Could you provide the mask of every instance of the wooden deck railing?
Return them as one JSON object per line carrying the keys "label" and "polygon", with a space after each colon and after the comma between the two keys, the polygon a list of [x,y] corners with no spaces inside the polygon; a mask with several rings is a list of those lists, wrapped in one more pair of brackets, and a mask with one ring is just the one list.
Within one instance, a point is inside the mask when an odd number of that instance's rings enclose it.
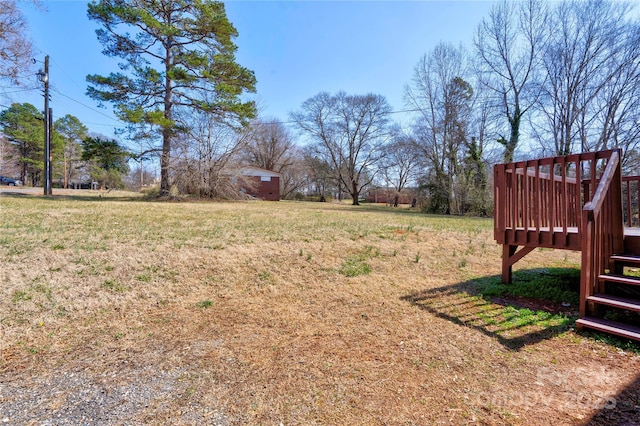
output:
{"label": "wooden deck railing", "polygon": [[[640,176],[622,176],[622,202],[623,224],[629,228],[640,228]],[[590,193],[589,189],[591,186],[591,181],[584,181],[583,186],[585,190],[585,193]]]}
{"label": "wooden deck railing", "polygon": [[[591,188],[595,187],[612,154],[618,151],[611,150],[503,164],[494,166],[495,238],[498,243],[510,245],[532,245],[580,250],[580,238],[569,238],[578,234],[582,225],[581,212],[584,203],[592,198]],[[586,181],[590,184],[582,186],[578,183]]]}
{"label": "wooden deck railing", "polygon": [[620,160],[620,151],[614,151],[611,155],[597,186],[591,185],[595,192],[582,210],[582,222],[581,231],[582,249],[580,309],[580,316],[585,317],[587,308],[586,298],[596,293],[602,293],[604,289],[599,288],[598,276],[603,273],[609,268],[610,255],[622,252],[624,243],[624,232],[622,218],[622,184]]}
{"label": "wooden deck railing", "polygon": [[623,176],[622,179],[623,212],[624,224],[628,227],[640,227],[640,176]]}

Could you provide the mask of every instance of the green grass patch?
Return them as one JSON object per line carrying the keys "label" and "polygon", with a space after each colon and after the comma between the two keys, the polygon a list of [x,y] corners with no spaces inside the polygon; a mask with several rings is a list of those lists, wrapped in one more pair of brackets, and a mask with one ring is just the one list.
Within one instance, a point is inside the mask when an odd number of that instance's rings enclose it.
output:
{"label": "green grass patch", "polygon": [[[524,297],[549,301],[556,303],[568,304],[572,307],[577,308],[579,301],[580,269],[572,268],[541,268],[514,272],[513,283],[508,285],[502,283],[500,277],[492,277],[475,280],[478,294],[485,298],[513,296]],[[505,307],[510,311],[509,316],[501,325],[501,327],[518,327],[528,324],[535,325],[561,332],[566,330],[573,326],[577,316],[566,316],[539,311],[514,307]],[[599,342],[619,348],[640,355],[640,343],[620,338],[604,333],[585,331],[582,335]],[[610,312],[605,317],[612,320],[621,320],[615,316],[620,314],[616,312]]]}
{"label": "green grass patch", "polygon": [[200,301],[196,305],[197,307],[202,309],[211,308],[209,307],[213,306],[213,301],[212,301],[208,299]]}
{"label": "green grass patch", "polygon": [[571,268],[542,268],[520,271],[514,273],[512,285],[502,284],[500,277],[493,277],[476,280],[478,293],[484,297],[501,296],[516,296],[547,300],[556,303],[562,303],[577,307],[579,300],[580,270]]}
{"label": "green grass patch", "polygon": [[584,331],[582,334],[596,341],[609,345],[616,347],[622,350],[631,352],[637,355],[640,355],[640,342],[636,342],[631,340],[620,338],[616,336],[608,334],[589,331]]}
{"label": "green grass patch", "polygon": [[475,329],[494,337],[508,348],[517,350],[530,343],[554,337],[570,329],[574,324],[575,318],[561,313],[556,313],[489,300],[486,296],[480,295],[470,289],[459,289],[453,291],[445,289],[432,290],[415,296],[412,300],[414,304],[440,317],[459,325]]}
{"label": "green grass patch", "polygon": [[624,274],[630,276],[636,277],[640,277],[640,268],[625,267],[624,270]]}
{"label": "green grass patch", "polygon": [[371,266],[366,261],[374,258],[379,257],[381,254],[379,249],[369,245],[366,245],[364,249],[346,258],[343,262],[338,270],[339,273],[347,277],[352,277],[369,274],[372,270]]}
{"label": "green grass patch", "polygon": [[102,283],[101,287],[103,288],[111,291],[120,293],[125,291],[125,290],[124,286],[114,279],[107,279]]}
{"label": "green grass patch", "polygon": [[258,279],[263,282],[272,281],[273,279],[273,275],[268,271],[262,271],[258,273]]}
{"label": "green grass patch", "polygon": [[147,273],[143,273],[136,276],[136,280],[138,281],[147,283],[152,281],[152,277],[151,274]]}
{"label": "green grass patch", "polygon": [[535,326],[545,328],[564,326],[569,325],[573,320],[563,315],[550,313],[549,312],[534,310],[527,308],[519,308],[511,306],[507,306],[503,308],[502,316],[504,317],[504,321],[501,323],[501,327],[506,330],[507,329],[519,328],[529,326]]}
{"label": "green grass patch", "polygon": [[[502,283],[500,277],[488,277],[475,280],[477,294],[483,298],[516,296],[542,300],[565,304],[569,303],[572,307],[577,308],[579,301],[580,269],[572,268],[541,268],[514,272],[513,283],[508,285]],[[573,327],[577,316],[557,314],[513,306],[505,306],[501,315],[486,316],[478,315],[485,323],[495,325],[498,329],[495,333],[502,335],[508,330],[531,326],[542,328],[554,333],[561,333]],[[582,335],[599,342],[619,348],[640,355],[640,343],[621,338],[604,333],[585,331]],[[620,318],[611,317],[607,319],[616,320]]]}
{"label": "green grass patch", "polygon": [[32,299],[32,297],[28,292],[20,290],[16,290],[12,295],[12,301],[15,305],[16,304],[23,301],[27,301]]}
{"label": "green grass patch", "polygon": [[361,275],[365,275],[369,274],[372,270],[371,266],[363,260],[356,258],[351,257],[346,259],[342,264],[338,270],[339,273],[347,277],[353,277]]}

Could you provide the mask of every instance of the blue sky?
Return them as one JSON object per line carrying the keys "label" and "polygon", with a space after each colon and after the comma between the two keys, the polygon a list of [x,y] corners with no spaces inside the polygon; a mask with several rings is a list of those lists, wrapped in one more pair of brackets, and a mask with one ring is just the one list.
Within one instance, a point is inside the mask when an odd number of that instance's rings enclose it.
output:
{"label": "blue sky", "polygon": [[[420,57],[441,41],[471,46],[473,32],[482,18],[488,14],[492,2],[481,1],[232,1],[226,3],[227,15],[239,32],[237,59],[239,63],[255,72],[258,81],[256,98],[261,106],[261,116],[287,121],[289,112],[298,108],[303,101],[321,91],[335,92],[341,90],[354,94],[374,93],[384,95],[395,110],[403,110],[403,88],[410,80],[414,66]],[[86,1],[42,1],[46,11],[41,11],[31,6],[22,6],[30,25],[31,36],[38,49],[36,60],[43,61],[45,54],[50,56],[51,105],[55,118],[70,114],[75,115],[93,131],[110,135],[118,124],[113,117],[110,106],[101,110],[94,101],[85,95],[87,74],[106,74],[114,70],[117,60],[103,56],[95,34],[96,24],[86,17]],[[43,99],[38,89],[30,92],[9,93],[10,99],[0,96],[0,104],[5,105],[11,101],[30,102],[41,109]],[[393,116],[402,122],[402,114]]]}

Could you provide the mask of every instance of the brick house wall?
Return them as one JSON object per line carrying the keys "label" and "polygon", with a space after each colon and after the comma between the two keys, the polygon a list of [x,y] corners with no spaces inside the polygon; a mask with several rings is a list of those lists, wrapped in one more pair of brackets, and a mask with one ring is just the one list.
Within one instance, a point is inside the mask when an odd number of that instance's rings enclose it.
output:
{"label": "brick house wall", "polygon": [[276,172],[271,171],[254,167],[244,167],[241,173],[252,181],[252,188],[244,188],[246,193],[256,198],[268,201],[280,201],[280,174]]}
{"label": "brick house wall", "polygon": [[280,201],[280,180],[278,176],[267,177],[253,176],[249,178],[254,182],[254,189],[245,188],[246,192],[254,197],[268,201]]}

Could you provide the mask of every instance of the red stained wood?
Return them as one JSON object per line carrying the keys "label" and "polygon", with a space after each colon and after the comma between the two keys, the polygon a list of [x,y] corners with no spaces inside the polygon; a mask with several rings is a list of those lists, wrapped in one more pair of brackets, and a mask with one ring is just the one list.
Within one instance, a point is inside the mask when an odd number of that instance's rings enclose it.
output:
{"label": "red stained wood", "polygon": [[[621,150],[612,150],[496,165],[494,169],[495,218],[494,233],[496,241],[503,245],[502,281],[511,284],[513,265],[537,247],[541,247],[581,251],[580,316],[577,325],[633,339],[640,340],[640,329],[632,325],[615,323],[596,317],[600,310],[597,306],[640,312],[640,299],[627,298],[605,293],[610,288],[640,286],[640,278],[623,275],[625,266],[640,266],[640,180],[640,176],[621,177]],[[624,225],[628,226],[626,239]]]}
{"label": "red stained wood", "polygon": [[600,331],[601,331],[627,338],[636,340],[640,340],[640,328],[616,322],[594,317],[587,317],[576,320],[576,323],[580,328],[585,327]]}
{"label": "red stained wood", "polygon": [[604,151],[495,165],[494,169],[495,221],[494,235],[497,242],[503,245],[502,278],[504,282],[511,282],[512,266],[535,247],[541,247],[582,251],[583,285],[582,310],[587,296],[593,295],[599,286],[597,277],[608,267],[609,256],[623,251],[622,203],[620,198],[622,193],[619,150]]}

